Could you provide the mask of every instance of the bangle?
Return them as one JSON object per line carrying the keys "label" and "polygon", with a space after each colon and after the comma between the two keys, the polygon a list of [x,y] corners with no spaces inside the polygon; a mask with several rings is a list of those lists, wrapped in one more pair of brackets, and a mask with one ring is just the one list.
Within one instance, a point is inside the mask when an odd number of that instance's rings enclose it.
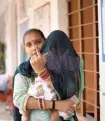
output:
{"label": "bangle", "polygon": [[50,79],[50,75],[47,79],[44,80],[48,81]]}
{"label": "bangle", "polygon": [[39,109],[44,110],[45,110],[45,103],[44,99],[38,98],[38,103]]}
{"label": "bangle", "polygon": [[37,72],[38,74],[39,75],[45,71],[46,71],[46,68],[45,68],[39,72]]}
{"label": "bangle", "polygon": [[49,78],[50,78],[50,74],[48,70],[46,69],[44,72],[39,75],[39,77],[43,79],[44,80],[45,80]]}
{"label": "bangle", "polygon": [[52,103],[52,109],[55,109],[55,100],[53,100]]}
{"label": "bangle", "polygon": [[45,101],[46,100],[42,99],[43,110],[45,111]]}
{"label": "bangle", "polygon": [[39,109],[43,110],[42,98],[41,100],[39,97],[38,101]]}
{"label": "bangle", "polygon": [[43,73],[38,74],[38,76],[42,76],[46,74],[48,72],[47,69],[42,72]]}

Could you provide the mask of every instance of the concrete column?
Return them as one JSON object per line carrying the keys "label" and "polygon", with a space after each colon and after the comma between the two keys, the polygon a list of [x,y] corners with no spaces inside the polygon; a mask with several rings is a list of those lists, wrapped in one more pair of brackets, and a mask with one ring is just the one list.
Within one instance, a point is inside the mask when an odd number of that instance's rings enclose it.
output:
{"label": "concrete column", "polygon": [[16,23],[17,25],[16,12],[16,4],[14,0],[13,1],[11,0],[12,1],[9,0],[8,7],[8,8],[5,14],[5,35],[6,51],[6,72],[11,75],[13,75],[14,71],[15,71],[17,64],[17,37],[16,39],[17,35],[16,37],[17,28]]}
{"label": "concrete column", "polygon": [[17,15],[18,21],[25,18],[26,16],[25,10],[24,7],[24,1],[22,0],[16,0],[17,6]]}
{"label": "concrete column", "polygon": [[65,0],[51,0],[51,30],[59,29],[64,31],[64,33],[65,31],[67,35],[68,33],[68,28],[67,30],[68,26],[68,22],[67,9],[67,1]]}

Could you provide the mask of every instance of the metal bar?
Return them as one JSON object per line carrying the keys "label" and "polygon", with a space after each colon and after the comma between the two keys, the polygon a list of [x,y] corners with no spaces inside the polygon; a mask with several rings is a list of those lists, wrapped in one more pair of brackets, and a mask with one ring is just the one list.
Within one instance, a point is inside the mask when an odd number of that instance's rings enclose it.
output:
{"label": "metal bar", "polygon": [[87,40],[92,39],[98,39],[100,37],[97,36],[95,37],[89,37],[78,39],[71,39],[71,41],[77,41],[86,40],[89,39]]}
{"label": "metal bar", "polygon": [[[82,101],[98,109],[100,109],[100,107],[95,105],[94,104],[89,102],[85,100],[80,100]],[[93,121],[97,121],[99,120],[95,120]]]}
{"label": "metal bar", "polygon": [[86,86],[85,85],[85,89],[91,90],[92,91],[100,93],[100,91],[90,88]]}
{"label": "metal bar", "polygon": [[[94,53],[82,52],[82,54],[89,55],[99,55],[99,53]],[[79,54],[81,54],[81,52],[76,52]]]}
{"label": "metal bar", "polygon": [[100,73],[96,71],[92,71],[84,69],[84,72],[89,72],[98,74]]}
{"label": "metal bar", "polygon": [[91,5],[91,6],[80,9],[69,13],[68,16],[69,16],[78,12],[91,8],[97,6],[97,4],[93,4],[95,5]]}
{"label": "metal bar", "polygon": [[70,29],[80,27],[89,25],[98,23],[98,21],[94,22],[88,23],[85,24],[81,24],[76,26],[72,26],[68,28]]}

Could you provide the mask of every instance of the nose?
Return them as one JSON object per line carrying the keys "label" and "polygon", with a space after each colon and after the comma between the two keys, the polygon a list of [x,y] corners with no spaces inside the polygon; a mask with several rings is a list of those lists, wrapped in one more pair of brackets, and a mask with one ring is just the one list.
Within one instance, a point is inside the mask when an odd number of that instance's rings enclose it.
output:
{"label": "nose", "polygon": [[36,45],[34,43],[32,46],[32,54],[35,54],[36,52]]}
{"label": "nose", "polygon": [[32,47],[34,51],[35,49],[36,51],[37,45],[33,43]]}

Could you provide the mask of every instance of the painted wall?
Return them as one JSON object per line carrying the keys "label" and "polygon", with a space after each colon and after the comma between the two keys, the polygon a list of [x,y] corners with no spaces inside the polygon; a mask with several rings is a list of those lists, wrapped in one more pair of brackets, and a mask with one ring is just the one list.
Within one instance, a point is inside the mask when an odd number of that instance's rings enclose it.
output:
{"label": "painted wall", "polygon": [[[35,25],[34,23],[36,22],[34,18],[35,18],[34,13],[35,15],[35,11],[36,11],[42,7],[47,3],[51,4],[50,5],[50,8],[48,12],[49,12],[49,22],[50,20],[49,26],[49,30],[50,32],[56,29],[60,29],[64,31],[68,34],[68,26],[67,9],[67,1],[65,0],[24,0],[25,10],[27,17],[25,19],[18,23],[18,25],[24,23],[24,21],[28,19],[29,21],[29,28],[31,28],[35,27]],[[5,22],[6,26],[6,28],[5,32],[6,32],[5,36],[5,40],[7,44],[6,64],[7,72],[12,74],[14,71],[16,67],[18,62],[17,61],[17,41],[16,29],[17,31],[16,24],[17,24],[16,21],[15,9],[13,6],[15,4],[10,3],[8,10],[6,14]],[[105,79],[105,63],[102,58],[102,39],[103,41],[102,34],[101,13],[101,9],[100,9],[102,5],[101,4],[102,1],[105,1],[105,0],[98,0],[99,14],[99,52],[100,54],[99,59],[100,65],[99,63],[100,69],[100,98],[101,104],[100,102],[101,110],[101,121],[105,121]],[[43,23],[44,25],[45,18],[43,18]],[[103,4],[104,6],[105,4],[105,3]],[[104,40],[105,42],[105,37]],[[47,34],[49,34],[48,32]]]}
{"label": "painted wall", "polygon": [[[31,3],[30,0],[26,0],[25,5],[25,9],[30,20],[30,28],[36,27],[34,25],[34,24],[36,21],[34,19],[35,16],[34,15],[35,11],[37,11],[37,9],[41,9],[42,8],[48,3],[50,4],[50,8],[49,11],[45,11],[47,12],[51,13],[49,15],[50,21],[49,25],[50,23],[49,30],[50,28],[50,32],[56,29],[60,29],[64,31],[68,34],[68,30],[67,28],[68,24],[67,13],[67,1],[65,0],[31,0]],[[43,20],[43,25],[44,23],[44,18]]]}
{"label": "painted wall", "polygon": [[[50,4],[49,9],[49,20],[48,31],[46,28],[46,37],[52,31],[56,29],[60,29],[66,32],[67,34],[68,30],[67,27],[68,23],[67,14],[67,5],[66,0],[24,0],[24,6],[26,15],[24,19],[23,17],[22,20],[18,21],[17,19],[19,14],[16,15],[16,1],[12,0],[7,0],[9,1],[7,11],[5,13],[5,34],[4,34],[7,47],[6,50],[6,72],[10,74],[11,75],[13,74],[16,68],[16,66],[21,62],[18,62],[20,57],[19,58],[20,54],[18,53],[19,49],[19,44],[17,41],[19,37],[17,34],[18,34],[18,31],[16,30],[20,29],[18,27],[22,24],[28,19],[29,21],[29,28],[31,28],[35,27],[35,24],[33,23],[37,22],[34,20],[35,16],[35,13],[37,9],[41,9],[46,3],[48,3]],[[46,21],[46,18],[45,18],[42,19],[44,25],[45,22],[43,21]],[[47,24],[46,25],[47,27]]]}

